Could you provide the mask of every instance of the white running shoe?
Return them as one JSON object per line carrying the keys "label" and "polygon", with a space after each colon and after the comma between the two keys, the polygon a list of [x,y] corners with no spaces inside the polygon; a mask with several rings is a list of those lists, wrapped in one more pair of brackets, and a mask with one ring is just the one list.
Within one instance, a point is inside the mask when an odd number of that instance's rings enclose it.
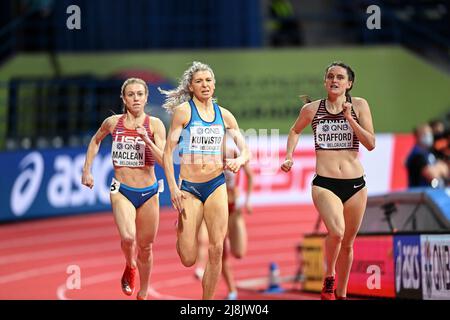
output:
{"label": "white running shoe", "polygon": [[194,274],[197,279],[202,280],[205,270],[204,269],[200,267],[196,267],[194,271]]}
{"label": "white running shoe", "polygon": [[238,298],[238,293],[235,291],[231,291],[233,292],[229,292],[226,299],[229,300],[237,300]]}

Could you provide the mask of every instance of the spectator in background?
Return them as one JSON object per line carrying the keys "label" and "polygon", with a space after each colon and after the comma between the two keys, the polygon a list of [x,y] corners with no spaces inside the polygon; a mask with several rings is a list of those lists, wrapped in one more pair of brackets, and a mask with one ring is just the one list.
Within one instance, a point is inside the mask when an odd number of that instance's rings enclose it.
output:
{"label": "spectator in background", "polygon": [[55,0],[22,0],[20,3],[20,11],[23,18],[25,18],[20,36],[21,39],[20,50],[31,51],[44,51],[48,52],[50,61],[55,77],[61,77],[61,66],[57,58],[56,38],[55,13]]}
{"label": "spectator in background", "polygon": [[450,130],[446,129],[443,120],[436,119],[429,122],[429,124],[432,130],[434,140],[432,148],[432,151],[436,158],[444,161],[448,161],[449,153],[449,136]]}
{"label": "spectator in background", "polygon": [[270,5],[270,10],[269,14],[270,18],[269,22],[270,38],[270,42],[271,46],[297,46],[302,45],[303,41],[302,40],[299,22],[292,7],[292,5],[289,0],[271,0]]}
{"label": "spectator in background", "polygon": [[433,143],[434,141],[432,129],[428,124],[421,124],[415,128],[414,133],[416,142],[406,161],[406,165],[408,173],[408,183],[409,187],[431,187],[435,188],[440,187],[445,187],[447,181],[449,176],[449,169],[447,164],[441,160],[438,160],[432,151]]}

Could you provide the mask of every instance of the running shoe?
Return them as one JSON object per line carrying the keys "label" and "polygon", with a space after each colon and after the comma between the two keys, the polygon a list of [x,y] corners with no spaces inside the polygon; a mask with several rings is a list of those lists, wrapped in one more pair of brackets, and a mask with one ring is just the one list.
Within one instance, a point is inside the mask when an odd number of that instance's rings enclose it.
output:
{"label": "running shoe", "polygon": [[335,281],[335,277],[333,276],[329,276],[324,279],[323,287],[321,293],[321,300],[334,300],[336,299],[335,294],[335,287],[334,289]]}
{"label": "running shoe", "polygon": [[236,300],[238,299],[238,295],[236,291],[231,291],[233,292],[229,292],[226,298],[228,300]]}
{"label": "running shoe", "polygon": [[124,271],[123,275],[121,279],[121,284],[122,290],[125,295],[130,296],[133,294],[135,287],[135,276],[136,268],[132,268],[127,265]]}

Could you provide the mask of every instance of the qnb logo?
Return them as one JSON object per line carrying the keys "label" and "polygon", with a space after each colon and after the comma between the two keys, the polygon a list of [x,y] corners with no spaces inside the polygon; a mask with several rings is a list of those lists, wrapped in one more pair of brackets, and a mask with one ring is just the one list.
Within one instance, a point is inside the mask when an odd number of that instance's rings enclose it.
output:
{"label": "qnb logo", "polygon": [[450,247],[448,244],[440,243],[434,243],[432,246],[432,257],[431,262],[432,284],[433,282],[432,288],[437,292],[450,292],[450,263],[449,265],[450,257]]}
{"label": "qnb logo", "polygon": [[212,127],[210,128],[205,128],[204,131],[205,134],[220,134],[221,132],[220,133],[220,128],[216,128]]}
{"label": "qnb logo", "polygon": [[198,127],[197,129],[196,127],[197,133],[198,134],[200,135],[205,134],[209,135],[212,134],[220,134],[221,132],[220,128],[216,127]]}
{"label": "qnb logo", "polygon": [[432,273],[433,269],[432,266],[432,262],[431,245],[428,239],[427,239],[424,244],[424,251],[423,255],[424,257],[424,270],[425,274],[424,276],[425,280],[425,284],[426,294],[428,298],[430,298],[432,293]]}
{"label": "qnb logo", "polygon": [[20,162],[19,167],[23,170],[14,183],[11,194],[10,205],[12,212],[17,216],[22,216],[30,207],[35,199],[40,188],[44,171],[44,161],[42,155],[38,152],[33,152],[29,154]]}
{"label": "qnb logo", "polygon": [[402,289],[419,289],[420,285],[421,276],[420,276],[419,253],[419,245],[402,245],[402,241],[398,241],[397,244],[398,254],[396,260],[396,290],[398,293]]}

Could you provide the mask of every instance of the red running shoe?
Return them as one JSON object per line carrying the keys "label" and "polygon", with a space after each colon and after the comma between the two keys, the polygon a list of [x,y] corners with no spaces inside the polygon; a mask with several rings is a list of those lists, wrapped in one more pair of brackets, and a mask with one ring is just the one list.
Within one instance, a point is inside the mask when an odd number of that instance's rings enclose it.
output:
{"label": "red running shoe", "polygon": [[335,277],[333,276],[329,276],[324,279],[323,287],[321,293],[321,300],[336,300],[335,293],[334,294],[335,288],[334,289],[335,281]]}
{"label": "red running shoe", "polygon": [[124,271],[123,275],[121,279],[121,284],[122,290],[125,295],[130,296],[133,294],[135,287],[135,276],[136,268],[132,268],[127,265]]}

